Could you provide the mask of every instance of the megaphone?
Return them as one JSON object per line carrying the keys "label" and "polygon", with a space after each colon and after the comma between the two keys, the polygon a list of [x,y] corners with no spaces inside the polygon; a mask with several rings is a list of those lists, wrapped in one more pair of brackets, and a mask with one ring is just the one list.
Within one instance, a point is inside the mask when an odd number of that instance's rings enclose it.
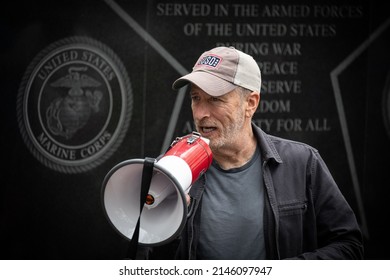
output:
{"label": "megaphone", "polygon": [[212,160],[212,153],[209,147],[209,139],[202,137],[197,131],[183,137],[176,138],[167,151],[158,161],[154,159],[153,172],[144,206],[142,208],[140,199],[142,174],[146,159],[132,159],[121,162],[112,168],[104,178],[102,190],[102,201],[106,216],[113,227],[121,235],[131,241],[138,221],[140,221],[139,229],[138,244],[146,246],[159,246],[170,242],[179,235],[185,224],[188,215],[186,196],[192,184],[210,167]]}

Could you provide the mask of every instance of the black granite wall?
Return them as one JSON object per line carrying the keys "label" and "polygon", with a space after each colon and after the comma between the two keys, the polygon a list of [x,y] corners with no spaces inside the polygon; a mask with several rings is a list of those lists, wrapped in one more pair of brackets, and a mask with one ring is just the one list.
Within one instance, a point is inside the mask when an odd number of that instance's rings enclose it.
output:
{"label": "black granite wall", "polygon": [[[1,11],[0,32],[2,149],[0,231],[1,259],[120,259],[125,257],[127,244],[110,226],[103,213],[101,202],[101,186],[105,175],[116,163],[132,158],[157,157],[175,137],[186,134],[193,129],[188,95],[175,93],[171,88],[172,81],[189,71],[202,51],[221,45],[233,46],[250,54],[258,61],[263,77],[262,100],[254,121],[268,133],[308,143],[319,149],[335,179],[356,213],[365,236],[367,259],[389,259],[389,242],[384,230],[387,219],[390,181],[388,159],[390,155],[390,12],[384,1],[252,1],[108,1],[14,1]],[[172,250],[168,246],[158,257],[169,258]]]}

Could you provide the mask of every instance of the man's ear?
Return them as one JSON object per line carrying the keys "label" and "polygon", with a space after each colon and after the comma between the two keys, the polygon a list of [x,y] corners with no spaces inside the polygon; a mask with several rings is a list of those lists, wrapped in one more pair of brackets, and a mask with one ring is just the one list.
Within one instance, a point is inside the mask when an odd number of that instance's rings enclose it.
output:
{"label": "man's ear", "polygon": [[246,113],[246,117],[251,118],[255,113],[260,102],[260,95],[258,92],[252,91],[247,97],[247,104]]}

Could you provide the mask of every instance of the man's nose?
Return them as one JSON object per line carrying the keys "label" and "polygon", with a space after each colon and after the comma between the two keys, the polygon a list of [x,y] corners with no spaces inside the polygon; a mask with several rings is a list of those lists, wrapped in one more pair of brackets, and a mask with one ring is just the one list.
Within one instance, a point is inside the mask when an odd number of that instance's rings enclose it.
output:
{"label": "man's nose", "polygon": [[193,107],[193,115],[195,119],[200,120],[207,117],[210,117],[211,111],[211,109],[205,101],[204,103],[200,104],[196,105],[198,106]]}

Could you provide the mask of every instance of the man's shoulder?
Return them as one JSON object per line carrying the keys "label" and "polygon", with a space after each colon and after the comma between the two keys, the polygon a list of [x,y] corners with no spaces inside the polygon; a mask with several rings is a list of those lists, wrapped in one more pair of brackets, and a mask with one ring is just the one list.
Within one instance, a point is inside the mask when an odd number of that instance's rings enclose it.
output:
{"label": "man's shoulder", "polygon": [[290,139],[279,137],[274,135],[266,134],[266,137],[269,137],[270,141],[275,145],[280,146],[287,146],[295,149],[302,150],[306,150],[317,151],[317,149],[310,145],[306,143]]}
{"label": "man's shoulder", "polygon": [[269,134],[265,132],[258,127],[255,127],[256,132],[257,136],[260,141],[260,146],[262,150],[272,154],[277,158],[279,157],[283,160],[287,154],[287,156],[293,155],[308,156],[311,154],[317,154],[318,150],[312,146],[306,143]]}

